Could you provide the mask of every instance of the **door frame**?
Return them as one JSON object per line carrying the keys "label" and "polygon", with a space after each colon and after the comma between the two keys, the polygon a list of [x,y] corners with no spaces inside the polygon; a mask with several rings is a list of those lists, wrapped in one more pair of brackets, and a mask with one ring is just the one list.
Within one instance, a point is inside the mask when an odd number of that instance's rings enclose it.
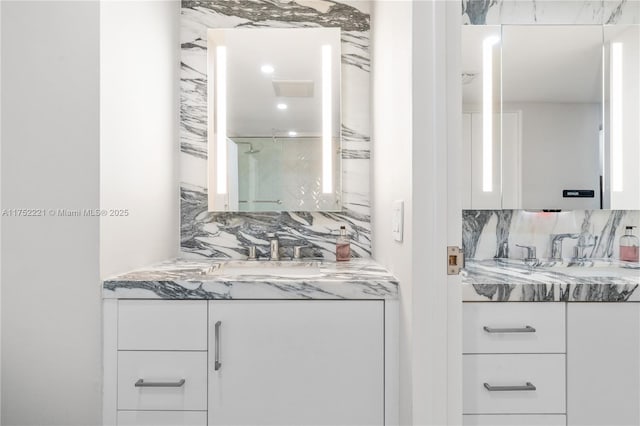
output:
{"label": "door frame", "polygon": [[460,164],[462,111],[461,64],[461,34],[462,17],[461,2],[454,0],[414,0],[412,22],[413,93],[412,108],[413,145],[412,172],[414,211],[413,229],[414,233],[412,272],[413,280],[413,425],[457,425],[462,423],[462,328],[461,277],[447,275],[447,245],[460,246],[462,225]]}

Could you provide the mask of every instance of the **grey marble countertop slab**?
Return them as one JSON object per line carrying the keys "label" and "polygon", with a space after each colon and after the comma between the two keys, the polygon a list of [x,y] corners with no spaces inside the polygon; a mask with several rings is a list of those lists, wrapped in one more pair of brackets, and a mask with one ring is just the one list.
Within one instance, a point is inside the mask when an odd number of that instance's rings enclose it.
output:
{"label": "grey marble countertop slab", "polygon": [[571,266],[556,262],[547,262],[533,267],[526,265],[521,261],[492,259],[488,260],[471,260],[466,262],[462,275],[463,293],[463,301],[543,301],[574,302],[620,302],[625,301],[640,302],[640,293],[637,289],[640,284],[640,271],[635,264],[631,265],[599,260],[590,261],[582,265]]}
{"label": "grey marble countertop slab", "polygon": [[143,298],[174,299],[398,299],[398,280],[384,268],[371,259],[353,259],[347,262],[336,262],[307,260],[303,262],[291,261],[278,262],[274,268],[274,263],[261,261],[245,262],[218,260],[196,260],[174,259],[110,278],[103,281],[103,297],[129,299]]}

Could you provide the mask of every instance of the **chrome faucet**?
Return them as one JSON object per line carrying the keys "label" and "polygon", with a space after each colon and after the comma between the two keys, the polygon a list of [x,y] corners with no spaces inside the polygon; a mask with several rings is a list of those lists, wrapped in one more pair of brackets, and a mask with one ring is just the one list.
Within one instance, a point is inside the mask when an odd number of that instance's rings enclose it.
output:
{"label": "chrome faucet", "polygon": [[531,246],[516,244],[516,246],[522,248],[526,250],[526,257],[522,259],[525,263],[530,264],[537,265],[539,262],[536,256],[536,248],[535,246]]}
{"label": "chrome faucet", "polygon": [[273,233],[266,234],[270,241],[270,260],[273,261],[278,261],[280,260],[279,249],[280,249],[279,242],[277,235],[274,233]]}
{"label": "chrome faucet", "polygon": [[550,238],[551,243],[550,260],[553,261],[562,261],[562,243],[565,238],[578,239],[580,235],[579,234],[565,233],[560,234],[552,234]]}

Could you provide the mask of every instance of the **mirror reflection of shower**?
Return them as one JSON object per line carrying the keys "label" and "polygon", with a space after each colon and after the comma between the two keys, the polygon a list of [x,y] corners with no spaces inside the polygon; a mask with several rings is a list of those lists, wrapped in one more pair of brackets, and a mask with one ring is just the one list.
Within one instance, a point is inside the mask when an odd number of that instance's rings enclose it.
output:
{"label": "mirror reflection of shower", "polygon": [[282,185],[282,177],[280,172],[282,151],[281,144],[275,144],[268,138],[236,138],[232,140],[237,147],[238,193],[238,211],[253,211],[276,210],[281,209],[282,199],[281,189]]}
{"label": "mirror reflection of shower", "polygon": [[[323,195],[321,185],[322,163],[316,160],[322,156],[322,138],[305,134],[293,136],[283,132],[274,132],[268,137],[233,137],[228,140],[229,147],[228,166],[230,173],[230,193],[237,202],[237,211],[282,211],[284,206],[301,210],[310,208],[319,209],[326,198]],[[333,173],[339,174],[338,168]]]}
{"label": "mirror reflection of shower", "polygon": [[258,148],[254,147],[253,143],[249,142],[236,142],[236,144],[241,145],[248,145],[249,147],[249,149],[248,150],[243,152],[245,154],[256,154],[260,152],[261,152],[261,148]]}

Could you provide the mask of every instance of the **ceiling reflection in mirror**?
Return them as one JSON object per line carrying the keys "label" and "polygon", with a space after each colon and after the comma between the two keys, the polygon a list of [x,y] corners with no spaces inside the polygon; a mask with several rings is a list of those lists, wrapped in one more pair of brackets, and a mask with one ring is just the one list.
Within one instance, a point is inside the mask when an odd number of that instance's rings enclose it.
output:
{"label": "ceiling reflection in mirror", "polygon": [[[640,141],[638,129],[640,97],[638,90],[638,26],[564,25],[500,25],[494,26],[464,26],[462,30],[463,138],[465,192],[463,202],[464,208],[485,209],[640,209]],[[616,56],[616,40],[622,40],[624,45],[624,60]],[[493,40],[493,49],[487,52],[487,40]],[[485,184],[492,176],[493,186]],[[494,84],[488,91],[487,82]],[[493,132],[486,129],[493,124]]]}
{"label": "ceiling reflection in mirror", "polygon": [[336,28],[270,29],[208,29],[208,135],[209,211],[339,211],[341,207],[341,128],[340,75],[341,63],[340,30]]}

